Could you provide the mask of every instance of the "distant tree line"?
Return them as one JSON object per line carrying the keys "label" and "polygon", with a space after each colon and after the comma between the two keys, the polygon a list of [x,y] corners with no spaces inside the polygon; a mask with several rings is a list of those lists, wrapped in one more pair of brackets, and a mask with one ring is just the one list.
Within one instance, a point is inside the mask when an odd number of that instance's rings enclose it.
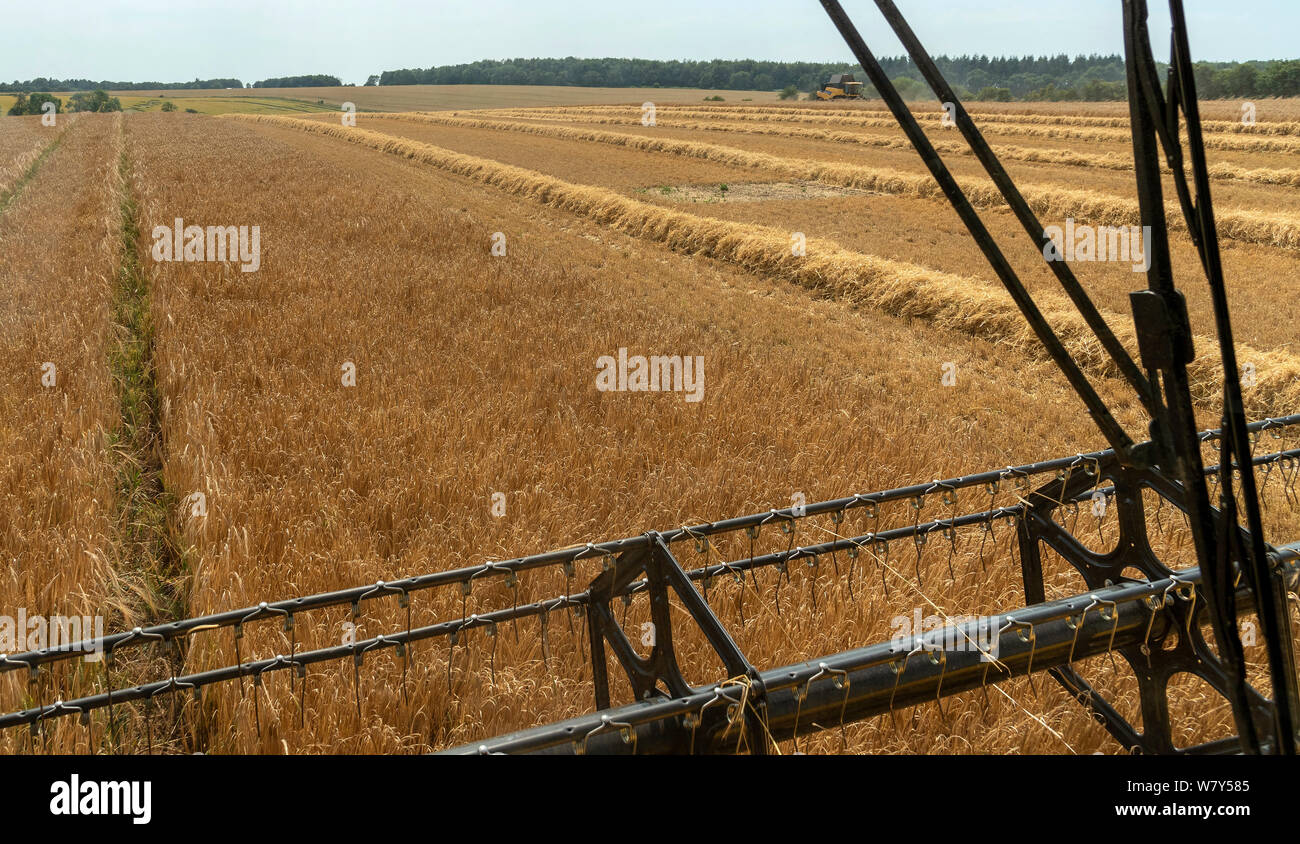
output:
{"label": "distant tree line", "polygon": [[95,81],[83,79],[51,79],[42,77],[24,82],[16,80],[12,83],[0,83],[0,93],[30,93],[44,91],[72,92],[77,91],[114,90],[118,91],[139,90],[169,90],[243,88],[243,83],[238,79],[210,79],[176,83]]}
{"label": "distant tree line", "polygon": [[[658,87],[733,90],[816,90],[832,73],[853,72],[865,81],[859,66],[841,63],[777,62],[747,60],[671,61],[614,58],[584,59],[569,57],[478,61],[466,64],[386,71],[380,75],[379,85],[450,84],[551,85],[603,87]],[[936,62],[960,97],[1003,100],[1124,100],[1127,95],[1124,59],[1118,55],[1059,56],[1036,57],[938,56]],[[1206,98],[1300,96],[1300,60],[1235,63],[1197,63],[1195,70],[1200,94]],[[919,72],[908,57],[887,57],[880,60],[883,69],[909,99],[929,95]],[[876,93],[867,85],[867,95]]]}
{"label": "distant tree line", "polygon": [[[108,112],[123,111],[119,98],[109,96],[103,89],[91,92],[76,92],[69,99],[67,111],[78,112]],[[53,103],[55,113],[63,112],[63,102],[61,98],[48,93],[37,92],[30,94],[19,92],[14,105],[9,109],[8,114],[12,116],[33,115],[42,115],[45,102]]]}
{"label": "distant tree line", "polygon": [[80,92],[72,94],[69,99],[70,110],[76,112],[119,112],[123,110],[119,98],[110,96],[103,90],[96,90],[92,92]]}
{"label": "distant tree line", "polygon": [[0,93],[71,92],[87,91],[178,90],[246,88],[333,87],[341,87],[343,84],[337,75],[315,74],[265,79],[246,85],[240,79],[232,78],[196,79],[190,82],[165,83],[159,82],[130,82],[96,81],[84,79],[56,79],[41,77],[26,81],[15,81],[11,83],[0,83]]}
{"label": "distant tree line", "polygon": [[[852,72],[865,82],[860,66],[827,62],[777,62],[746,60],[670,61],[616,58],[584,59],[569,57],[477,61],[466,64],[387,71],[367,79],[365,85],[470,84],[693,88],[717,90],[755,90],[812,93],[834,73]],[[1125,60],[1118,55],[997,57],[969,55],[936,57],[936,62],[961,98],[978,100],[1126,100]],[[1204,99],[1300,96],[1300,59],[1235,63],[1196,63],[1195,68],[1198,90]],[[342,86],[339,76],[318,74],[265,79],[245,86],[239,79],[211,79],[177,83],[38,79],[0,85],[3,94],[63,91],[326,87]],[[883,69],[907,99],[927,98],[930,92],[909,57],[886,57],[880,60]],[[864,94],[876,95],[868,84]]]}
{"label": "distant tree line", "polygon": [[252,88],[283,88],[306,87],[339,87],[343,84],[337,76],[316,74],[318,75],[309,75],[273,78],[254,82]]}
{"label": "distant tree line", "polygon": [[1279,96],[1284,97],[1300,96],[1300,60],[1235,63],[1198,63],[1194,66],[1198,92],[1202,97],[1212,99]]}
{"label": "distant tree line", "polygon": [[16,102],[8,111],[9,116],[40,115],[44,113],[44,106],[47,102],[53,103],[55,113],[62,112],[62,99],[47,93],[34,93],[29,96],[24,93],[19,93]]}

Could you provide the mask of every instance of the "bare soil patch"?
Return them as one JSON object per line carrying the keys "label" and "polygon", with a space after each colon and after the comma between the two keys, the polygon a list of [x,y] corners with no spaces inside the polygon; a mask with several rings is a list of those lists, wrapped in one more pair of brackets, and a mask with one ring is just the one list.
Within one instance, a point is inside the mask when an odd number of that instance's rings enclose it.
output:
{"label": "bare soil patch", "polygon": [[785,182],[769,182],[697,185],[663,186],[645,191],[683,203],[710,203],[751,202],[775,200],[812,199],[840,196],[871,195],[876,192],[861,189],[835,186],[813,181],[789,181]]}

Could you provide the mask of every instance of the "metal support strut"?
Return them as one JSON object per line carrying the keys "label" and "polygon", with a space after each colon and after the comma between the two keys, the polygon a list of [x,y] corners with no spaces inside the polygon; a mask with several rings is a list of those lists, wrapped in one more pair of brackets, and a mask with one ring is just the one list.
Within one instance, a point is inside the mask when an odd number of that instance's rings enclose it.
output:
{"label": "metal support strut", "polygon": [[[670,597],[676,595],[722,661],[729,678],[746,680],[749,686],[744,716],[751,751],[760,755],[766,752],[763,717],[765,707],[762,677],[746,659],[730,635],[701,596],[658,532],[647,532],[647,545],[622,554],[590,584],[588,618],[596,708],[603,711],[610,707],[609,677],[604,646],[607,642],[629,678],[636,700],[685,697],[696,693],[681,674],[673,647],[673,630]],[[610,604],[615,594],[623,594],[633,582],[644,575],[649,596],[651,617],[651,651],[647,658],[637,654],[621,625],[615,620]]]}

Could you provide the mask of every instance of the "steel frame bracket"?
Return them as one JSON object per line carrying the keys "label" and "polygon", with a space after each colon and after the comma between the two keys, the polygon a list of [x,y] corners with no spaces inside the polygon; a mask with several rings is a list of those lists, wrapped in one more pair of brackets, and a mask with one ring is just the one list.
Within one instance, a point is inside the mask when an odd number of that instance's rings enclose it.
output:
{"label": "steel frame bracket", "polygon": [[[596,708],[601,711],[611,706],[605,644],[609,646],[630,680],[636,700],[648,700],[655,697],[682,698],[697,692],[681,674],[674,648],[670,594],[674,592],[725,667],[728,677],[749,684],[744,722],[753,739],[749,744],[755,754],[766,753],[764,735],[765,697],[761,674],[747,659],[697,590],[659,532],[649,531],[647,544],[619,555],[609,567],[592,582],[589,588],[590,600],[587,614]],[[649,656],[639,656],[610,607],[615,596],[630,595],[634,581],[643,576],[649,596],[653,639]]]}
{"label": "steel frame bracket", "polygon": [[[1072,473],[1041,486],[1031,493],[1018,524],[1018,542],[1027,603],[1046,601],[1041,548],[1045,543],[1081,575],[1090,591],[1132,579],[1123,572],[1132,567],[1152,582],[1175,575],[1150,546],[1143,492],[1148,489],[1182,513],[1187,511],[1182,487],[1157,468],[1126,466],[1113,457],[1098,462],[1094,474]],[[1232,753],[1242,750],[1240,737],[1236,736],[1181,749],[1174,742],[1169,713],[1169,683],[1178,673],[1199,676],[1227,701],[1235,680],[1204,636],[1205,615],[1210,605],[1202,586],[1189,584],[1148,602],[1149,613],[1166,612],[1169,620],[1141,645],[1116,648],[1131,668],[1138,684],[1142,730],[1133,725],[1069,664],[1048,671],[1123,747],[1134,753],[1179,754]],[[1065,501],[1071,501],[1105,480],[1114,484],[1119,536],[1114,548],[1101,554],[1084,547],[1053,515]],[[1271,734],[1274,711],[1270,701],[1248,686],[1247,693],[1251,716],[1260,735]]]}

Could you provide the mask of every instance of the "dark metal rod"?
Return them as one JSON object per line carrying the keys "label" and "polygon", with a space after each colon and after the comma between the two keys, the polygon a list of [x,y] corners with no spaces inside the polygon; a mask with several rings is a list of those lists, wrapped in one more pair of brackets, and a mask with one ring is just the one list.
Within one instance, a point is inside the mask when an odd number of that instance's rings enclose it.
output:
{"label": "dark metal rod", "polygon": [[[357,643],[297,653],[292,661],[279,657],[256,660],[127,689],[114,690],[110,700],[107,693],[88,696],[59,705],[51,705],[0,715],[0,729],[105,705],[150,697],[182,688],[209,685],[245,676],[348,657],[426,640],[546,614],[556,610],[589,605],[594,600],[589,589],[550,599],[484,613],[375,637]],[[707,566],[683,572],[685,578],[692,582],[721,574],[768,567],[782,562],[866,545],[874,540],[892,541],[947,526],[961,527],[1017,514],[1021,509],[1018,505],[959,517],[954,519],[903,527],[879,533],[847,538],[738,561]],[[645,592],[649,584],[643,578],[609,592],[605,600]],[[81,654],[62,652],[64,659]]]}
{"label": "dark metal rod", "polygon": [[[1236,530],[1235,501],[1221,490],[1224,512],[1215,512],[1211,506],[1200,453],[1194,434],[1195,414],[1187,369],[1194,353],[1184,297],[1173,281],[1166,210],[1159,161],[1159,135],[1170,135],[1170,122],[1176,126],[1176,113],[1167,108],[1151,51],[1146,0],[1123,0],[1124,39],[1137,192],[1142,224],[1152,233],[1146,246],[1151,262],[1147,275],[1149,292],[1134,294],[1135,316],[1144,362],[1163,383],[1165,405],[1153,421],[1152,432],[1161,468],[1181,482],[1198,565],[1205,571],[1205,589],[1221,670],[1230,678],[1224,693],[1231,705],[1243,751],[1257,754],[1261,747],[1251,710],[1243,650],[1237,630],[1233,593],[1240,541],[1229,533]],[[1172,60],[1176,66],[1180,58],[1176,49]],[[1238,375],[1225,372],[1225,381]],[[1247,560],[1240,561],[1249,572]]]}
{"label": "dark metal rod", "polygon": [[[942,104],[952,103],[956,112],[954,119],[975,156],[980,162],[1041,254],[1050,241],[1041,223],[1003,167],[956,95],[892,0],[876,0],[877,6]],[[1156,413],[1152,386],[1100,313],[1066,262],[1048,260],[1048,265],[1069,297],[1125,379],[1131,384],[1149,413]]]}
{"label": "dark metal rod", "polygon": [[953,176],[842,8],[838,0],[821,0],[823,6],[851,50],[922,159],[1041,343],[1085,405],[1091,417],[1107,441],[1126,463],[1133,441],[1114,417],[1022,283]]}
{"label": "dark metal rod", "polygon": [[[590,604],[591,592],[584,591],[546,600],[383,635],[354,643],[298,653],[291,659],[282,655],[154,682],[54,704],[0,715],[0,729],[84,712],[113,704],[139,700],[250,676],[351,657],[480,628],[486,628],[563,609]],[[1019,514],[1024,508],[1018,505],[964,516],[819,544],[734,562],[701,567],[683,573],[691,581],[746,570],[856,546],[865,547],[876,538],[890,541],[948,526],[959,527]],[[1102,595],[1098,591],[1085,596],[1041,604],[1011,614],[1018,622],[1038,623],[1074,606],[1069,602]],[[1277,564],[1288,572],[1292,590],[1300,560],[1300,542],[1275,549]],[[1134,600],[1151,594],[1167,581],[1129,583],[1114,587],[1125,600]],[[609,598],[642,592],[648,587],[643,579],[611,592]],[[1195,582],[1199,577],[1198,569],[1176,574],[1179,582]]]}
{"label": "dark metal rod", "polygon": [[[1145,599],[1184,600],[1175,590],[1200,581],[1200,570],[1189,568],[1167,579],[1118,585],[992,617],[998,625],[997,663],[988,662],[975,647],[911,653],[921,644],[917,639],[877,644],[760,673],[766,703],[765,722],[772,738],[778,741],[856,721],[1020,676],[1070,664],[1092,656],[1162,638],[1167,620],[1161,610],[1153,621]],[[639,702],[453,748],[446,754],[569,754],[688,753],[693,731],[684,716],[700,719],[694,730],[696,752],[731,752],[737,743],[736,727],[729,728],[726,702],[738,700],[743,690],[737,685],[713,684],[688,697]],[[924,634],[932,643],[979,642],[989,638],[979,619]],[[1113,606],[1109,619],[1099,610]],[[1241,590],[1240,600],[1249,601],[1249,592]],[[767,739],[750,735],[750,743]]]}
{"label": "dark metal rod", "polygon": [[[1200,237],[1197,244],[1210,289],[1224,372],[1223,422],[1225,438],[1240,460],[1250,454],[1245,410],[1214,217],[1210,182],[1201,131],[1200,118],[1182,0],[1170,0],[1173,34],[1174,61],[1186,115]],[[1257,592],[1258,612],[1268,654],[1276,715],[1275,739],[1282,754],[1296,754],[1295,724],[1297,696],[1295,663],[1286,594],[1281,592],[1270,571],[1264,541],[1260,505],[1253,473],[1241,473],[1240,483],[1249,539],[1239,546],[1247,559],[1241,561]]]}

